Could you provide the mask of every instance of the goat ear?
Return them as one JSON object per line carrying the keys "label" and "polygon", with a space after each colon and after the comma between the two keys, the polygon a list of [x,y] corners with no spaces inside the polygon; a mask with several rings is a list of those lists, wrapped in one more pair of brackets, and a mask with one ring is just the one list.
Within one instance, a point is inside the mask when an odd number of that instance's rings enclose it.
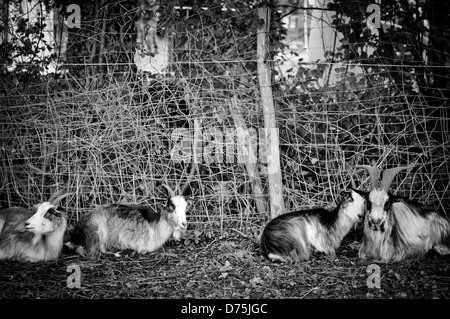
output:
{"label": "goat ear", "polygon": [[167,200],[167,204],[166,207],[168,207],[172,209],[176,208],[175,207],[174,202],[173,204],[172,199],[170,196]]}
{"label": "goat ear", "polygon": [[66,214],[66,212],[64,208],[60,206],[56,206],[54,209],[56,213],[60,216]]}
{"label": "goat ear", "polygon": [[352,188],[352,191],[356,193],[365,198],[369,197],[368,196],[368,192],[363,191],[358,189]]}
{"label": "goat ear", "polygon": [[350,189],[346,189],[342,191],[340,195],[341,195],[342,200],[351,199],[352,199],[352,191],[354,190]]}
{"label": "goat ear", "polygon": [[192,191],[190,183],[187,183],[183,188],[181,193],[180,195],[186,198],[186,197],[190,197],[192,195]]}

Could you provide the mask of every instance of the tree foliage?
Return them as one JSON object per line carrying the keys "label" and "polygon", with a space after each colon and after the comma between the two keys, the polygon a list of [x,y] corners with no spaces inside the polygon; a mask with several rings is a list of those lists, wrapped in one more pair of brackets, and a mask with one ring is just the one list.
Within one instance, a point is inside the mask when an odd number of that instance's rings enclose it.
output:
{"label": "tree foliage", "polygon": [[[183,64],[176,70],[184,76],[194,79],[207,73],[214,76],[214,83],[201,80],[197,83],[203,86],[211,86],[217,89],[228,89],[242,85],[247,85],[256,78],[256,29],[261,22],[257,15],[256,8],[263,5],[272,5],[264,1],[242,1],[196,0],[198,1],[181,1],[175,5],[189,9],[174,10],[174,3],[161,3],[160,32],[174,34],[174,60]],[[282,40],[283,34],[278,31],[282,29],[277,11],[272,10],[270,41],[271,45],[271,59],[283,47]]]}
{"label": "tree foliage", "polygon": [[[430,39],[434,17],[429,14],[431,1],[385,0],[380,4],[381,14],[381,28],[378,28],[378,35],[371,31],[366,22],[368,16],[367,7],[374,1],[368,0],[353,1],[347,0],[336,0],[329,4],[329,9],[334,10],[336,14],[333,24],[338,32],[344,37],[339,48],[331,56],[334,61],[339,60],[356,62],[362,65],[368,76],[368,85],[373,81],[372,74],[391,80],[396,84],[396,88],[403,92],[422,92],[432,87],[445,88],[433,80],[434,67],[437,62],[431,58],[439,51],[434,40]],[[370,63],[371,68],[363,66]],[[443,60],[439,64],[443,64]]]}

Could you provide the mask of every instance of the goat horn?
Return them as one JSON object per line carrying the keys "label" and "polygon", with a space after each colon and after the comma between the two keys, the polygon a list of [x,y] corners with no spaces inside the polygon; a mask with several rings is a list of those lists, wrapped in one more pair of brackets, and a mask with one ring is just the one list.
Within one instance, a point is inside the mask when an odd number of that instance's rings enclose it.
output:
{"label": "goat horn", "polygon": [[62,194],[62,190],[58,190],[60,191],[57,191],[51,195],[49,199],[47,201],[51,203],[59,196]]}
{"label": "goat horn", "polygon": [[73,195],[73,193],[69,193],[63,194],[61,196],[62,191],[60,190],[51,196],[48,201],[49,202],[53,205],[55,206],[63,199],[71,195]]}
{"label": "goat horn", "polygon": [[189,181],[186,181],[186,182],[183,187],[182,186],[181,193],[179,194],[184,195],[189,186]]}
{"label": "goat horn", "polygon": [[186,181],[181,190],[181,195],[183,195],[184,196],[196,171],[197,167],[196,163],[194,162],[193,161],[192,166],[189,175],[186,180]]}
{"label": "goat horn", "polygon": [[384,191],[388,192],[390,186],[394,178],[397,174],[399,172],[402,170],[410,168],[412,168],[412,166],[401,166],[403,167],[398,167],[389,169],[384,172],[383,177],[381,183],[381,187]]}
{"label": "goat horn", "polygon": [[370,176],[372,189],[376,189],[378,185],[378,180],[380,171],[377,167],[368,165],[358,165],[357,167],[361,168],[365,168],[369,173]]}
{"label": "goat horn", "polygon": [[351,186],[353,189],[357,189],[355,181],[352,175],[350,175],[351,182]]}
{"label": "goat horn", "polygon": [[180,195],[184,196],[197,169],[197,158],[198,154],[197,153],[198,147],[197,147],[199,143],[201,143],[200,136],[201,136],[201,125],[200,127],[201,121],[198,119],[194,119],[194,123],[193,148],[193,159],[191,169],[189,175],[188,175],[185,183],[181,189],[181,191]]}
{"label": "goat horn", "polygon": [[176,197],[176,195],[174,191],[166,184],[162,184],[162,186],[166,188],[168,192],[171,197]]}

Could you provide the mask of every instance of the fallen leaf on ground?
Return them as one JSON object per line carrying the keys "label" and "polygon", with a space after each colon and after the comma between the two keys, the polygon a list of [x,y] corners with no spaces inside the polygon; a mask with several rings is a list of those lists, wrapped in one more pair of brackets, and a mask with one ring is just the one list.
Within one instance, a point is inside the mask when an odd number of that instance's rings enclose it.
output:
{"label": "fallen leaf on ground", "polygon": [[225,261],[225,262],[224,266],[219,269],[220,272],[226,272],[232,270],[232,268],[229,262],[230,261]]}

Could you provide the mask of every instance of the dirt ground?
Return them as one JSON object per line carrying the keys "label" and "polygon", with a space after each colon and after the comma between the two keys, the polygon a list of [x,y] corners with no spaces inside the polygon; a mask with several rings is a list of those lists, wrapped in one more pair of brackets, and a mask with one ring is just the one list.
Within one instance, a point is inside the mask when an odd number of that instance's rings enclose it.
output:
{"label": "dirt ground", "polygon": [[171,241],[158,251],[150,254],[139,255],[129,251],[122,251],[119,256],[109,254],[95,261],[85,259],[65,250],[58,261],[32,264],[7,261],[0,261],[0,298],[59,299],[138,298],[187,298],[206,299],[219,298],[242,299],[246,298],[255,299],[314,298],[348,299],[361,298],[367,299],[390,298],[401,299],[450,298],[450,258],[430,254],[419,260],[412,260],[399,263],[379,264],[359,260],[357,256],[359,245],[355,232],[349,234],[337,252],[337,259],[331,262],[324,255],[316,254],[307,262],[295,264],[278,264],[267,261],[260,254],[257,240],[232,229],[228,229],[220,234],[212,232],[192,232],[180,242]]}

